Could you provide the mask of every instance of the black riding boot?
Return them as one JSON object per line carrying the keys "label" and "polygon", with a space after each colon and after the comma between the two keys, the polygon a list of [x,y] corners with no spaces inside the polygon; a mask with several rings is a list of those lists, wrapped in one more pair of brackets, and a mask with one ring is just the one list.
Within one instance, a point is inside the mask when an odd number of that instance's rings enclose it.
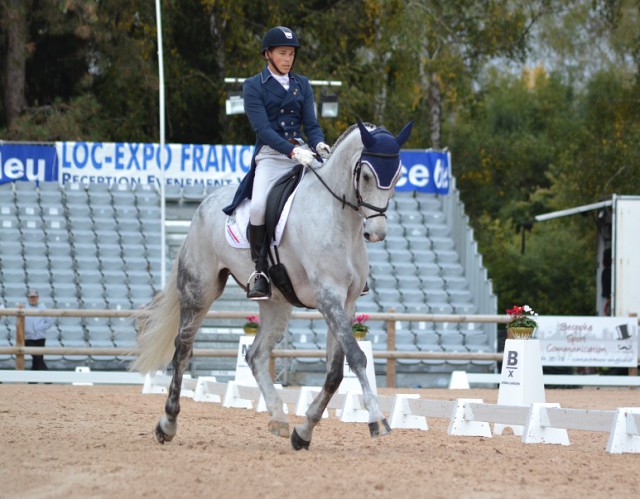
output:
{"label": "black riding boot", "polygon": [[[269,298],[271,294],[270,283],[266,273],[267,269],[266,261],[266,252],[263,256],[263,250],[265,243],[265,238],[266,234],[264,225],[256,226],[249,224],[248,229],[248,233],[251,250],[251,257],[256,266],[256,270],[249,279],[247,297],[252,300],[265,300]],[[251,285],[251,281],[254,276],[253,285]]]}

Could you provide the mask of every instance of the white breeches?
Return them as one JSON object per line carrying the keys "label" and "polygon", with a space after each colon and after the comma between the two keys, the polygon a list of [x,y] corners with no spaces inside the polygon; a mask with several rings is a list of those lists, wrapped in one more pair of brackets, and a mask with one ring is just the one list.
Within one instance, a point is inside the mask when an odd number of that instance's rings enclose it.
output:
{"label": "white breeches", "polygon": [[[255,159],[256,163],[256,168],[252,191],[250,207],[250,223],[255,226],[264,225],[267,197],[270,190],[276,181],[290,170],[297,163],[283,154],[266,145],[262,146]],[[298,147],[308,148],[306,144]]]}

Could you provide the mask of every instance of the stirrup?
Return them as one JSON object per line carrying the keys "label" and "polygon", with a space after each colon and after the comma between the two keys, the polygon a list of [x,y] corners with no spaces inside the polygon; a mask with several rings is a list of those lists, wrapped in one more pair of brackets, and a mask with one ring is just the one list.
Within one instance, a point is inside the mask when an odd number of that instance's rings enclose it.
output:
{"label": "stirrup", "polygon": [[368,281],[366,281],[363,289],[360,294],[360,296],[365,296],[369,294],[370,290],[368,283]]}
{"label": "stirrup", "polygon": [[[264,272],[254,271],[250,276],[247,283],[247,297],[252,300],[256,301],[263,300],[268,300],[271,295],[271,289],[270,282],[268,276]],[[266,284],[266,289],[255,289],[258,287],[265,287],[259,284]],[[253,289],[250,285],[253,280]]]}

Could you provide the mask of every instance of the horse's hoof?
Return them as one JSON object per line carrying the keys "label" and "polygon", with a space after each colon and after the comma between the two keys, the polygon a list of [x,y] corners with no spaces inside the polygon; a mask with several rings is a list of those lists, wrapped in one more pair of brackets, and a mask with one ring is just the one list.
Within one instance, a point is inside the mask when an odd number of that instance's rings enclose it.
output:
{"label": "horse's hoof", "polygon": [[156,425],[155,432],[155,436],[157,440],[160,444],[164,444],[165,442],[169,442],[173,439],[175,435],[170,435],[164,432],[164,431],[161,426],[160,422]]}
{"label": "horse's hoof", "polygon": [[276,436],[284,438],[288,438],[290,434],[289,429],[289,424],[285,422],[275,421],[270,421],[268,427],[270,432]]}
{"label": "horse's hoof", "polygon": [[385,417],[380,421],[369,423],[369,428],[371,437],[378,437],[386,435],[392,431]]}
{"label": "horse's hoof", "polygon": [[310,442],[302,439],[294,428],[293,432],[291,435],[291,442],[293,449],[297,451],[302,449],[309,450]]}

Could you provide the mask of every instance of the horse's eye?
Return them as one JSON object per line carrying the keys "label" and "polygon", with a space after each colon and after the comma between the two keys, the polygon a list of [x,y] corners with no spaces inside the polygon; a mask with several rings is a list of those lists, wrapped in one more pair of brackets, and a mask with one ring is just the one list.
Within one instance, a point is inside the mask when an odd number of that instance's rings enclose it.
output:
{"label": "horse's eye", "polygon": [[367,173],[364,173],[362,177],[363,181],[367,183],[370,182],[371,178],[371,175]]}

